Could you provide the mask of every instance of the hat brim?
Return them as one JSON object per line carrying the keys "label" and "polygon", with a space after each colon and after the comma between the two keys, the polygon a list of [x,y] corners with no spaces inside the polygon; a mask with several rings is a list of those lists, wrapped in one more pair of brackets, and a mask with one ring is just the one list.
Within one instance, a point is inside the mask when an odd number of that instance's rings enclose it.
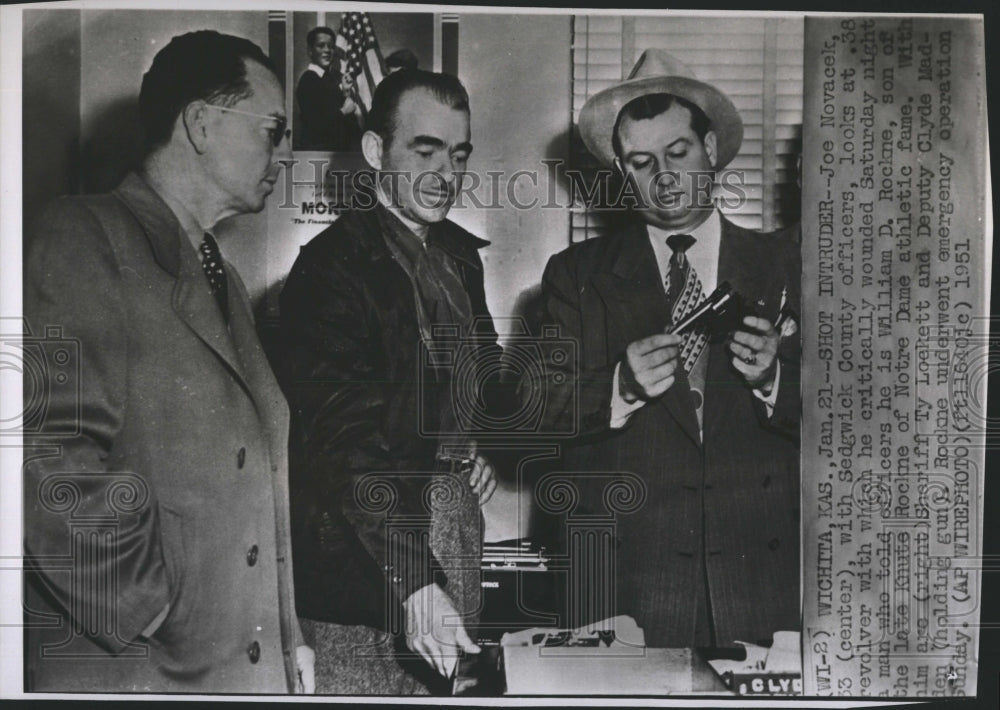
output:
{"label": "hat brim", "polygon": [[717,158],[715,168],[720,169],[729,163],[738,153],[743,137],[743,122],[732,101],[715,87],[695,79],[676,76],[656,76],[628,80],[600,92],[589,99],[581,111],[578,123],[582,139],[591,153],[606,165],[612,165],[615,157],[612,140],[612,132],[618,116],[623,107],[634,99],[644,95],[663,93],[678,96],[701,108],[709,119],[717,141]]}

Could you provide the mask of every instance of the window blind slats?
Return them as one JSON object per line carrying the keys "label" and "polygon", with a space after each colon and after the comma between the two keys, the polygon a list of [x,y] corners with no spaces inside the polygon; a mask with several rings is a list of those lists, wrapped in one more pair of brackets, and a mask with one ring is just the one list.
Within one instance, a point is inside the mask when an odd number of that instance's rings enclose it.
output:
{"label": "window blind slats", "polygon": [[720,47],[724,47],[730,38],[719,35],[741,35],[748,34],[763,35],[765,18],[733,17],[691,17],[675,16],[667,17],[646,16],[635,18],[637,25],[649,33],[662,35],[677,34],[689,35],[700,34],[712,38]]}
{"label": "window blind slats", "polygon": [[602,49],[613,49],[616,47],[620,48],[620,28],[610,33],[603,33],[599,32],[589,34],[584,42],[576,42],[573,48]]}

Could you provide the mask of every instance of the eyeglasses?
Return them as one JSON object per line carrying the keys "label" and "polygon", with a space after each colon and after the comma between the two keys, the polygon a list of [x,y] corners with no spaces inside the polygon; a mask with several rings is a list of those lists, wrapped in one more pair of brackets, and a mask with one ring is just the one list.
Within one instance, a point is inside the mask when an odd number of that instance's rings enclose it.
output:
{"label": "eyeglasses", "polygon": [[290,140],[291,130],[287,128],[287,121],[285,118],[271,115],[262,115],[207,103],[206,106],[222,111],[275,121],[277,125],[272,129],[268,129],[271,133],[271,140],[275,148],[279,146],[284,137]]}

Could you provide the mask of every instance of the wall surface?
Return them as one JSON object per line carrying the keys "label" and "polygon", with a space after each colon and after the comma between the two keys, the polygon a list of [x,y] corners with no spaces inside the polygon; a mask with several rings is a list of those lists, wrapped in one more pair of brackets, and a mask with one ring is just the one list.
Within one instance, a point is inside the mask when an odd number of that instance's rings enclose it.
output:
{"label": "wall surface", "polygon": [[[569,211],[564,208],[544,208],[550,187],[556,191],[556,203],[566,204],[566,189],[562,184],[550,185],[548,172],[540,161],[544,159],[567,159],[570,115],[570,16],[461,14],[459,18],[459,74],[470,94],[474,151],[468,167],[486,177],[486,171],[504,171],[506,177],[500,180],[500,209],[470,207],[451,211],[453,220],[493,243],[481,252],[486,268],[486,291],[491,311],[495,317],[507,317],[519,311],[538,283],[548,257],[569,245]],[[527,204],[536,196],[541,202],[532,209],[517,209],[507,200],[507,178],[520,170],[539,172],[537,187],[530,185],[530,178],[518,178],[515,199]]]}
{"label": "wall surface", "polygon": [[77,191],[79,187],[80,127],[80,53],[81,49],[80,12],[73,10],[36,11],[28,10],[23,15],[23,96],[22,100],[23,152],[23,213],[26,221],[30,221],[45,202],[58,195]]}

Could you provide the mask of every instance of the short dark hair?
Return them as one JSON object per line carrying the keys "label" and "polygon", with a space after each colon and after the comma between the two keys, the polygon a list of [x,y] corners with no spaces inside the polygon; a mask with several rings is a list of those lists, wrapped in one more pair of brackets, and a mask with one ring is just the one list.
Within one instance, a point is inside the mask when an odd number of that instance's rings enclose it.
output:
{"label": "short dark hair", "polygon": [[458,78],[450,74],[430,72],[419,68],[392,73],[379,83],[373,96],[371,109],[368,116],[367,127],[381,137],[386,146],[390,145],[398,123],[398,109],[401,99],[407,92],[420,89],[428,91],[441,103],[454,109],[470,112],[468,93]]}
{"label": "short dark hair", "polygon": [[273,64],[258,45],[246,39],[209,30],[202,30],[176,36],[157,54],[142,81],[139,98],[139,110],[147,153],[169,142],[177,118],[186,106],[193,101],[200,100],[219,105],[230,106],[253,94],[246,77],[246,60],[254,61],[274,72]]}
{"label": "short dark hair", "polygon": [[320,34],[326,34],[335,39],[336,33],[331,28],[324,26],[317,26],[308,32],[306,38],[308,47],[312,47]]}
{"label": "short dark hair", "polygon": [[385,58],[385,64],[387,68],[397,68],[409,70],[418,68],[419,61],[415,54],[407,48],[403,48],[393,52]]}
{"label": "short dark hair", "polygon": [[662,93],[656,93],[640,96],[631,100],[622,108],[617,117],[613,129],[612,144],[615,155],[621,160],[622,147],[619,134],[622,121],[626,117],[633,121],[650,119],[667,112],[675,104],[688,109],[690,113],[690,126],[703,143],[706,135],[712,127],[710,120],[701,108],[686,99],[672,94]]}

